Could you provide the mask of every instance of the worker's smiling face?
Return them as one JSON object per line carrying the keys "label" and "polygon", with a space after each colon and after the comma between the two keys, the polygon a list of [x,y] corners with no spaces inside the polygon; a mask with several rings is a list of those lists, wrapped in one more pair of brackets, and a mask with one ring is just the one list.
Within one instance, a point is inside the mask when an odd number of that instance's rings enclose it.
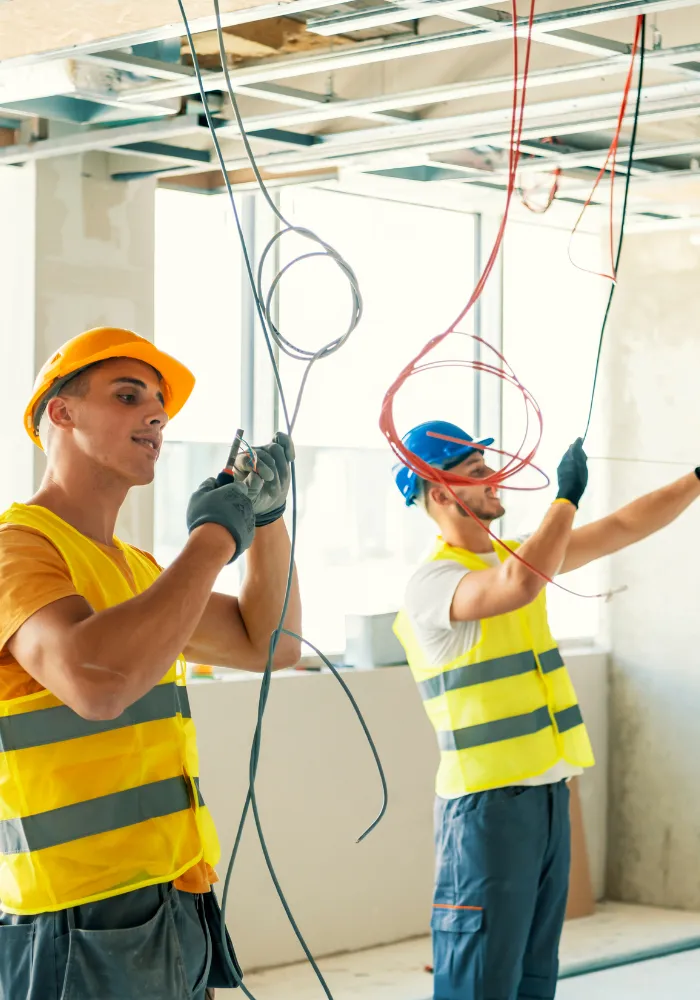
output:
{"label": "worker's smiling face", "polygon": [[[495,489],[488,484],[476,485],[452,486],[453,491],[480,520],[488,523],[504,516],[505,510]],[[450,473],[475,479],[483,479],[492,475],[494,471],[485,462],[483,453],[477,451],[468,456],[464,461],[450,469]],[[469,516],[447,491],[441,490],[441,508],[445,500],[448,511],[462,517]]]}
{"label": "worker's smiling face", "polygon": [[69,386],[67,392],[49,403],[53,433],[62,439],[59,445],[78,450],[127,486],[144,485],[152,482],[162,443],[162,432],[168,418],[164,408],[164,398],[160,376],[150,365],[133,359],[117,358],[100,363],[80,376],[82,383],[74,393]]}

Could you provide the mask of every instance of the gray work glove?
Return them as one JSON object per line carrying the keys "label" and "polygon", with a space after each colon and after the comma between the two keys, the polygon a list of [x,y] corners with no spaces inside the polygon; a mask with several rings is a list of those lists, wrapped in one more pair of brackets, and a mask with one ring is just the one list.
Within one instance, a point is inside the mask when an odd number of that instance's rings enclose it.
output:
{"label": "gray work glove", "polygon": [[191,496],[187,509],[186,519],[189,532],[206,523],[216,523],[227,529],[236,542],[236,551],[230,563],[251,546],[255,531],[254,504],[259,495],[264,481],[253,473],[238,481],[233,481],[225,485],[219,485],[214,477],[205,480]]}
{"label": "gray work glove", "polygon": [[582,438],[577,438],[564,455],[559,465],[557,472],[559,489],[557,499],[566,499],[578,508],[579,504],[587,485],[588,478],[587,457],[583,447]]}
{"label": "gray work glove", "polygon": [[[262,480],[262,486],[253,502],[256,527],[266,526],[284,515],[291,478],[291,464],[295,456],[293,443],[289,435],[279,431],[271,443],[263,447],[254,447],[257,458],[256,476]],[[235,481],[248,481],[254,467],[254,463],[249,453],[239,454],[235,464]]]}

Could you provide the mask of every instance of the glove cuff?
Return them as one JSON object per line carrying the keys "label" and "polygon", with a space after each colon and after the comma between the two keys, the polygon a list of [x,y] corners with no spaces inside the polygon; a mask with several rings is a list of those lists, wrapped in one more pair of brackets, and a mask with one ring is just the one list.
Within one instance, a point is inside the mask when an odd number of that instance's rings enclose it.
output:
{"label": "glove cuff", "polygon": [[695,475],[698,480],[700,480],[700,467],[696,467],[694,470]]}
{"label": "glove cuff", "polygon": [[233,556],[228,563],[229,565],[236,561],[251,545],[254,537],[255,528],[252,524],[249,531],[247,523],[244,527],[243,531],[214,517],[205,515],[202,515],[197,518],[188,526],[190,534],[196,528],[207,523],[212,523],[217,524],[225,528],[231,535],[236,543],[236,550]]}
{"label": "glove cuff", "polygon": [[555,503],[565,502],[573,505],[577,510],[579,506],[580,499],[579,497],[579,502],[575,501],[572,497],[565,494],[559,493],[554,502]]}
{"label": "glove cuff", "polygon": [[286,508],[286,500],[281,506],[273,510],[260,515],[256,515],[255,520],[255,524],[256,528],[266,526],[276,521],[284,515]]}

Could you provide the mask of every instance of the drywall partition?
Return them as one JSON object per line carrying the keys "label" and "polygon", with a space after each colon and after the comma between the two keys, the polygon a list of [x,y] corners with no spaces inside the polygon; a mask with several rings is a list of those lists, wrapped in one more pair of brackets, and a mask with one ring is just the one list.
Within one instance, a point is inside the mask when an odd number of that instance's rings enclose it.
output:
{"label": "drywall partition", "polygon": [[[363,712],[382,758],[389,786],[389,810],[379,828],[360,846],[354,842],[376,815],[380,802],[380,788],[372,757],[349,703],[331,674],[290,674],[274,678],[266,717],[258,787],[261,817],[274,863],[292,909],[314,953],[320,955],[377,945],[428,933],[433,875],[432,805],[438,755],[433,734],[407,667],[343,674]],[[217,822],[225,859],[219,867],[222,878],[245,797],[249,750],[255,719],[260,680],[248,677],[240,680],[199,682],[189,687],[193,713],[198,726],[203,794]],[[274,893],[250,824],[231,883],[229,924],[244,966],[249,969],[290,963],[303,957]],[[598,771],[584,775],[580,788],[594,889],[600,897],[605,863],[606,656],[593,650],[567,655],[598,757]]]}

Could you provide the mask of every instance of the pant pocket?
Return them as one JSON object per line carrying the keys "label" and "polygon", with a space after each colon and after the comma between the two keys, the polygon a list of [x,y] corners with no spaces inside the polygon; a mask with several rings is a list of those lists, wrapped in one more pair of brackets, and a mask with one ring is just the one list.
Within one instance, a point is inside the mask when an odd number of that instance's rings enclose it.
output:
{"label": "pant pocket", "polygon": [[146,923],[126,929],[90,930],[71,928],[66,972],[61,1000],[143,1000],[190,1000],[191,994],[187,984],[180,947],[168,896],[153,917]]}
{"label": "pant pocket", "polygon": [[434,993],[435,1000],[463,1000],[467,997],[480,998],[484,996],[484,909],[436,905],[433,910],[431,925],[433,943]]}
{"label": "pant pocket", "polygon": [[16,1000],[27,997],[30,992],[32,969],[32,952],[34,933],[34,923],[16,924],[0,925],[0,1000]]}

